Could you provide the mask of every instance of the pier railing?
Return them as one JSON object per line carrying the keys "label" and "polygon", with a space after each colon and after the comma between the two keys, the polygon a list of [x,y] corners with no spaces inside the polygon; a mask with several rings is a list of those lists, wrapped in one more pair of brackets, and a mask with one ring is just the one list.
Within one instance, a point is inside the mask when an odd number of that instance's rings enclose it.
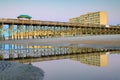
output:
{"label": "pier railing", "polygon": [[7,24],[13,24],[18,25],[22,24],[29,25],[43,25],[56,26],[54,25],[59,26],[72,26],[70,27],[74,26],[79,27],[79,26],[86,27],[102,27],[100,26],[105,27],[105,25],[95,24],[91,24],[77,23],[63,22],[49,21],[35,20],[30,20],[18,19],[14,19],[4,18],[0,18],[0,23]]}

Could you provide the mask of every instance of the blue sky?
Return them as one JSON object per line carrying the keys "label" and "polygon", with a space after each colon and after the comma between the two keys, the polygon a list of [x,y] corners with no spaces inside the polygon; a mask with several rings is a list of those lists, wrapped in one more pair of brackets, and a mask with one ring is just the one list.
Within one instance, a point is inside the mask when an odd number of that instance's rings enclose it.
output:
{"label": "blue sky", "polygon": [[23,14],[27,14],[33,17],[33,19],[40,20],[57,21],[65,22],[69,20],[69,18],[77,17],[81,15],[89,12],[102,11],[106,11],[108,14],[108,24],[112,25],[120,23],[120,0],[0,0],[0,18],[16,18],[18,15]]}

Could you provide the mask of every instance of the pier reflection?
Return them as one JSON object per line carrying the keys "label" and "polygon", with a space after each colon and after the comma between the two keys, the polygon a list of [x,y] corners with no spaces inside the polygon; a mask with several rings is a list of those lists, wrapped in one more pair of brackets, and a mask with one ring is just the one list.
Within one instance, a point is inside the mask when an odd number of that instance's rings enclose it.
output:
{"label": "pier reflection", "polygon": [[64,59],[69,59],[77,61],[81,61],[79,62],[82,63],[87,64],[93,66],[97,66],[101,67],[109,65],[108,64],[108,52],[119,52],[118,50],[104,49],[99,49],[80,47],[61,46],[57,47],[53,46],[35,45],[29,45],[13,44],[1,44],[0,47],[0,60],[9,61],[19,62],[24,63],[29,63],[43,61],[53,60]]}

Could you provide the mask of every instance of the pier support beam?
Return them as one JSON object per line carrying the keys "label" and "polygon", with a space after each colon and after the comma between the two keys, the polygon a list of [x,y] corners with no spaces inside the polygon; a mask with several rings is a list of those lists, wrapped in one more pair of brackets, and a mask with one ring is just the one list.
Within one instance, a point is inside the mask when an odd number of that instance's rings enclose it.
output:
{"label": "pier support beam", "polygon": [[0,54],[0,60],[4,60],[4,55],[2,54]]}
{"label": "pier support beam", "polygon": [[9,25],[9,32],[8,30],[9,36],[9,40],[10,40],[14,39],[12,37],[14,25]]}
{"label": "pier support beam", "polygon": [[3,28],[3,24],[0,24],[0,40],[4,40],[4,36],[3,35],[4,31]]}

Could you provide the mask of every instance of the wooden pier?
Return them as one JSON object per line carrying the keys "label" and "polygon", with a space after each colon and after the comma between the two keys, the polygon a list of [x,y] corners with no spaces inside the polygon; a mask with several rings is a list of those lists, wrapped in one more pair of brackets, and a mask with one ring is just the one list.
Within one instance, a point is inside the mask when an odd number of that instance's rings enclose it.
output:
{"label": "wooden pier", "polygon": [[[108,34],[120,34],[120,27],[114,26],[116,27],[106,27],[106,25],[94,24],[82,24],[66,22],[61,22],[49,21],[33,20],[29,20],[13,19],[5,18],[1,18],[0,21],[0,40],[7,40],[5,39],[13,40],[18,39],[16,40],[21,39],[28,39],[33,38],[31,39],[38,38],[47,38],[56,37],[65,36],[63,37],[68,36],[74,36],[91,35],[99,35],[103,34],[101,35]],[[5,37],[4,33],[8,33],[8,37]]]}

